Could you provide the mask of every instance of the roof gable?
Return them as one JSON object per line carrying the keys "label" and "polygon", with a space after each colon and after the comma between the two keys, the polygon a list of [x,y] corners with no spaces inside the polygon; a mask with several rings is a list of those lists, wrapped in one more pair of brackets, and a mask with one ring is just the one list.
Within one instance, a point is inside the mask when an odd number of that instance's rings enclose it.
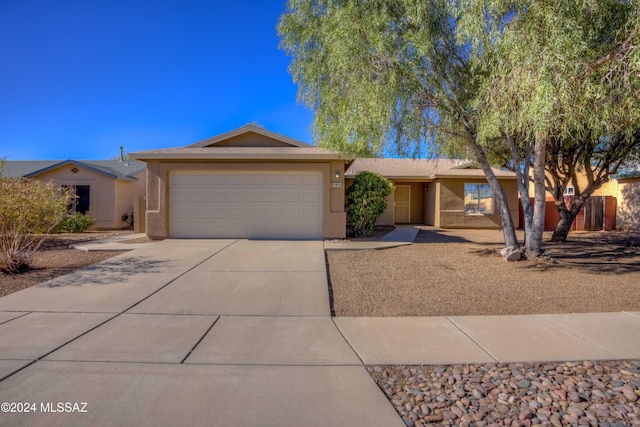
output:
{"label": "roof gable", "polygon": [[252,124],[234,130],[184,147],[142,151],[129,154],[132,158],[146,161],[151,160],[173,161],[177,160],[218,161],[236,160],[263,161],[277,161],[317,160],[324,161],[345,159],[341,153],[307,144],[297,140],[267,130]]}
{"label": "roof gable", "polygon": [[31,178],[59,168],[68,165],[72,165],[92,171],[109,177],[115,179],[129,181],[137,181],[137,177],[132,176],[147,168],[145,163],[133,160],[129,161],[107,160],[86,160],[80,161],[68,159],[63,161],[7,161],[5,167],[3,175],[10,177],[20,177]]}
{"label": "roof gable", "polygon": [[302,142],[267,130],[252,124],[250,124],[234,130],[187,146],[187,148],[200,148],[217,146],[236,147],[313,147]]}

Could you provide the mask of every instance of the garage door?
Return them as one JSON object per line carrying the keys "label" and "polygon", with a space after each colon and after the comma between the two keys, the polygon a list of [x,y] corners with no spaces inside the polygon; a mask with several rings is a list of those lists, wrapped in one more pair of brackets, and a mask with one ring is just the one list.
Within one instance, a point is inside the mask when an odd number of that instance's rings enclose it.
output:
{"label": "garage door", "polygon": [[320,172],[243,172],[175,171],[170,174],[170,204],[169,233],[172,238],[247,238],[270,239],[318,239],[322,237],[322,176]]}

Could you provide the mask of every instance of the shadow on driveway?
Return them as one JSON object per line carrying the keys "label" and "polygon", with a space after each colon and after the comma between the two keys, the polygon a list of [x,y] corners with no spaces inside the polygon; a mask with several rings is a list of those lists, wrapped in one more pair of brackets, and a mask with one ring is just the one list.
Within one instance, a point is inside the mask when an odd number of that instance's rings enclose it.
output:
{"label": "shadow on driveway", "polygon": [[150,279],[142,277],[157,274],[169,273],[172,269],[173,264],[171,260],[165,259],[160,260],[147,258],[136,256],[126,256],[124,257],[115,257],[76,271],[67,275],[56,278],[36,286],[40,288],[55,288],[71,286],[105,285],[109,284],[129,282],[138,278],[146,283]]}

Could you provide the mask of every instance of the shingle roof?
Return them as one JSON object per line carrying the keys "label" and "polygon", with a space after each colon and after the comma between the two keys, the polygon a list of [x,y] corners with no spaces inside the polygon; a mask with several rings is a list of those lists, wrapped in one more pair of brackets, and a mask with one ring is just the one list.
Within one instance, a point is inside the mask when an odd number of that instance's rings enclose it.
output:
{"label": "shingle roof", "polygon": [[262,159],[266,160],[271,159],[290,159],[294,160],[313,159],[338,159],[342,158],[341,154],[325,149],[311,146],[307,147],[241,147],[225,146],[217,147],[203,147],[199,148],[187,147],[143,151],[131,153],[131,156],[137,159],[200,159],[204,160],[215,159]]}
{"label": "shingle roof", "polygon": [[114,178],[119,180],[136,181],[137,178],[133,176],[146,168],[146,163],[135,160],[122,161],[116,160],[36,160],[34,161],[6,161],[2,175],[9,177],[32,177],[66,164],[74,164]]}
{"label": "shingle roof", "polygon": [[[377,173],[387,178],[394,179],[432,179],[446,177],[463,177],[484,178],[485,176],[482,170],[472,162],[466,161],[447,159],[401,159],[379,158],[361,158],[355,160],[345,172],[345,178],[354,178],[360,171],[368,171]],[[500,178],[516,178],[514,173],[493,168],[494,173]]]}

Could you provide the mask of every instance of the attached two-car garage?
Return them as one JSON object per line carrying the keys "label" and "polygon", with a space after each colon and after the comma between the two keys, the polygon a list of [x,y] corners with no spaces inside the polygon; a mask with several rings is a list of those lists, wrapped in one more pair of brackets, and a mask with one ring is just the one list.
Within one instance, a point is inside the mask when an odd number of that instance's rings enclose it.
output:
{"label": "attached two-car garage", "polygon": [[162,149],[131,153],[131,157],[147,162],[146,221],[146,232],[151,239],[182,238],[318,239],[345,238],[346,220],[344,189],[344,173],[345,159],[341,154],[322,148],[313,146],[250,124],[229,132],[183,147]]}
{"label": "attached two-car garage", "polygon": [[169,175],[169,232],[171,238],[200,238],[319,239],[323,236],[322,223],[323,180],[321,172],[283,171],[172,171]]}

